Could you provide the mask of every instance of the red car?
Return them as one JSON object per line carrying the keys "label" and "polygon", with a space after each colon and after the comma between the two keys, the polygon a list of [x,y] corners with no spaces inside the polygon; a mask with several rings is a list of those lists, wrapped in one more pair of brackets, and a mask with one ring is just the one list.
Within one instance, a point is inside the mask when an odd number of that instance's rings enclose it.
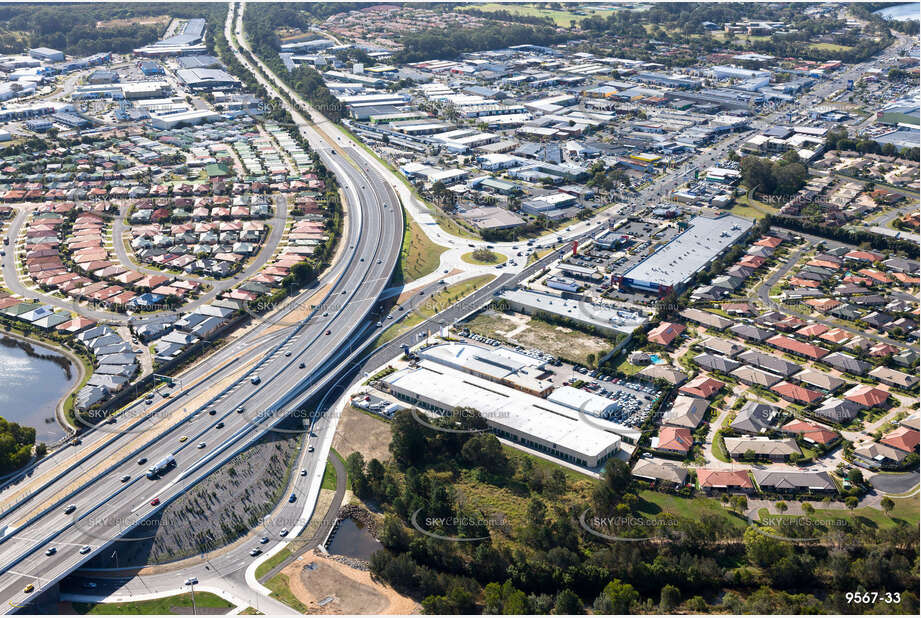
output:
{"label": "red car", "polygon": [[150,505],[155,506],[159,504],[160,504],[160,502],[159,498],[154,498],[150,503]]}

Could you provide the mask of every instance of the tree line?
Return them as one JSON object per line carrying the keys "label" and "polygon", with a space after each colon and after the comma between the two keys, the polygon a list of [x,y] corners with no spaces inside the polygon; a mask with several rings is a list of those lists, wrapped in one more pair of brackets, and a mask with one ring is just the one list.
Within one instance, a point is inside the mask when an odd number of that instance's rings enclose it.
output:
{"label": "tree line", "polygon": [[[740,515],[714,513],[690,517],[661,513],[644,492],[644,484],[633,480],[628,463],[611,458],[598,481],[567,474],[560,468],[505,449],[487,428],[478,411],[463,407],[442,418],[426,418],[425,422],[454,432],[431,429],[418,422],[411,411],[399,411],[391,421],[391,461],[366,460],[354,452],[345,461],[351,485],[357,496],[384,514],[377,536],[385,548],[370,558],[371,575],[421,602],[426,614],[586,614],[662,613],[672,611],[748,613],[832,613],[849,611],[844,594],[858,584],[882,590],[903,590],[901,605],[878,604],[873,610],[907,614],[917,611],[916,532],[909,524],[881,529],[858,517],[826,533],[833,542],[800,546],[747,529]],[[607,542],[583,529],[577,521],[586,508],[593,515],[662,520],[652,541]],[[637,529],[633,523],[592,524],[593,529],[621,536],[649,535],[648,529]],[[784,533],[802,529],[816,535],[817,529],[792,520],[778,525]],[[480,540],[453,542],[427,534]]]}

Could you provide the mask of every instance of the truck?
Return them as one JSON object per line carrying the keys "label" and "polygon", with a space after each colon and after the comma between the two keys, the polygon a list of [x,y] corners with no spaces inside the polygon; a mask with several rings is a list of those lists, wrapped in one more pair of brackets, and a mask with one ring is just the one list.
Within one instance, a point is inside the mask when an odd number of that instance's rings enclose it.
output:
{"label": "truck", "polygon": [[146,476],[150,479],[155,479],[176,465],[176,461],[172,455],[168,455],[148,469]]}

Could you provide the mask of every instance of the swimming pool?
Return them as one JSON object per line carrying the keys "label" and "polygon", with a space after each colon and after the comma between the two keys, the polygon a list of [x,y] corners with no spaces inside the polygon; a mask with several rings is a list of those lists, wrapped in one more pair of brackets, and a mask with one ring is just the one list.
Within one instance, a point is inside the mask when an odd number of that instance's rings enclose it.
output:
{"label": "swimming pool", "polygon": [[654,364],[658,365],[659,364],[666,364],[667,362],[659,357],[657,354],[651,354],[650,357],[650,361]]}

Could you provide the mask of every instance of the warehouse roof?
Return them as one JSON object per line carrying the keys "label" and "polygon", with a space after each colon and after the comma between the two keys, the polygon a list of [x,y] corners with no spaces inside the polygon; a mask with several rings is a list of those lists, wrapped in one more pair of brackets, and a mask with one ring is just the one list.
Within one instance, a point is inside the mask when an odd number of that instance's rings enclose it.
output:
{"label": "warehouse roof", "polygon": [[494,383],[430,361],[422,360],[416,368],[402,370],[383,378],[384,382],[430,400],[437,401],[446,408],[468,407],[476,409],[490,425],[506,427],[517,433],[528,435],[539,441],[591,457],[596,457],[619,445],[620,439],[616,434],[597,428],[617,425],[594,418],[591,425],[581,421],[575,411],[503,385]]}
{"label": "warehouse roof", "polygon": [[656,283],[660,285],[676,287],[688,281],[693,275],[707,266],[715,257],[745,234],[754,225],[749,220],[731,215],[726,215],[714,218],[699,216],[689,221],[689,227],[651,255],[624,274],[625,278]]}

